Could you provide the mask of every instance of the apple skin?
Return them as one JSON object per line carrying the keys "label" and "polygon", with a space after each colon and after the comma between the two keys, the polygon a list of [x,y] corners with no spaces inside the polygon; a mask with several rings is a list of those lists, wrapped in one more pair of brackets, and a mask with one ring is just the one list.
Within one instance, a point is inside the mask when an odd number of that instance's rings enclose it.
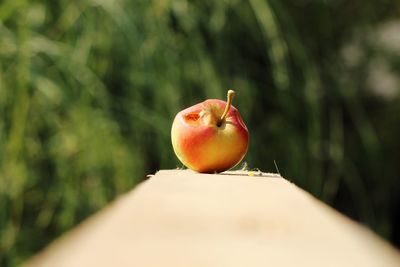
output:
{"label": "apple skin", "polygon": [[227,114],[219,127],[218,125],[227,103],[218,99],[210,99],[190,107],[179,112],[176,116],[173,122],[171,132],[171,139],[174,151],[178,158],[184,165],[193,170],[204,173],[222,172],[231,168],[238,164],[243,158],[247,152],[249,139],[249,133],[237,109],[231,105]]}

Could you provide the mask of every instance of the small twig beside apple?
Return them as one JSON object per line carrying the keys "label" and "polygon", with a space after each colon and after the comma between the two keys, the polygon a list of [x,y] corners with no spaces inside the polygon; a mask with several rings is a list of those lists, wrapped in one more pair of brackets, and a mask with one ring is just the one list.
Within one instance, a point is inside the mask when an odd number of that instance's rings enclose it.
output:
{"label": "small twig beside apple", "polygon": [[232,100],[235,94],[234,90],[229,90],[227,94],[227,102],[217,99],[209,99],[178,112],[173,122],[171,132],[171,139],[174,151],[179,160],[187,167],[195,171],[205,173],[223,172],[237,165],[244,157],[247,152],[249,140],[249,133],[238,111],[232,104]]}

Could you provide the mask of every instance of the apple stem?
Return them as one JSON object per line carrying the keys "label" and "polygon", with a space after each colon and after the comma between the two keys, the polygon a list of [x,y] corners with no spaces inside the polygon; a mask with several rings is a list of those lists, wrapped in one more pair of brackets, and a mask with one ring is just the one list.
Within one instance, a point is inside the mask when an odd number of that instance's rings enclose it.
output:
{"label": "apple stem", "polygon": [[218,126],[220,126],[224,121],[227,115],[231,105],[233,97],[235,96],[235,91],[233,90],[228,90],[227,95],[227,105],[226,103],[225,109],[219,121]]}

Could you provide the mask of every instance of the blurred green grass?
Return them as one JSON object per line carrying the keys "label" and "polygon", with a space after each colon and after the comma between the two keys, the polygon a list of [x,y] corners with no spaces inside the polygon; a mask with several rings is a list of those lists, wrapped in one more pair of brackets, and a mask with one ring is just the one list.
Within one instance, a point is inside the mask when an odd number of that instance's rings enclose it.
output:
{"label": "blurred green grass", "polygon": [[233,103],[241,112],[251,134],[250,148],[245,160],[250,168],[274,171],[274,159],[284,176],[396,244],[400,243],[396,225],[399,221],[400,103],[400,49],[392,39],[400,32],[394,30],[400,23],[400,4],[394,1],[342,1],[298,0],[294,1],[262,0],[188,1],[184,0],[164,1],[118,0],[44,1],[6,0],[0,3],[0,176],[0,266],[15,266],[83,219],[135,185],[147,175],[159,169],[180,166],[173,153],[170,142],[170,127],[174,116],[179,110],[208,98],[224,98],[227,89],[234,88],[238,94]]}

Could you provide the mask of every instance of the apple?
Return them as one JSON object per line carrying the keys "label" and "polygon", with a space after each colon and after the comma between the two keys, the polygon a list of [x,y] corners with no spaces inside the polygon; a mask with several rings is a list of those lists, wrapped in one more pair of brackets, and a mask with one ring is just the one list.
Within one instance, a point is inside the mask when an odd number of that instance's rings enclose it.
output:
{"label": "apple", "polygon": [[231,168],[238,164],[244,157],[248,149],[249,135],[247,128],[242,119],[237,109],[231,105],[235,92],[229,89],[227,96],[227,102],[217,99],[209,99],[178,112],[173,122],[171,132],[171,139],[174,151],[179,160],[187,167],[198,172],[207,173],[222,172]]}

